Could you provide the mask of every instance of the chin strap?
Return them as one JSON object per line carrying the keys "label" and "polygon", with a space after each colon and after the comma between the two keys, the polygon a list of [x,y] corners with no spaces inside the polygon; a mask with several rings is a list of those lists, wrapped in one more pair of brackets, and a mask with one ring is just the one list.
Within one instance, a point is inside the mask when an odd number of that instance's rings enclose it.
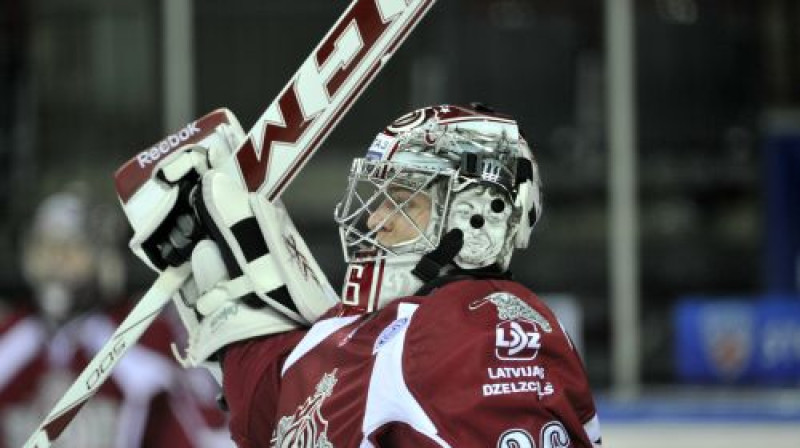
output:
{"label": "chin strap", "polygon": [[459,228],[454,228],[444,235],[438,247],[433,250],[422,257],[412,271],[412,274],[422,281],[425,284],[440,276],[442,269],[451,262],[460,251],[463,246],[463,233]]}

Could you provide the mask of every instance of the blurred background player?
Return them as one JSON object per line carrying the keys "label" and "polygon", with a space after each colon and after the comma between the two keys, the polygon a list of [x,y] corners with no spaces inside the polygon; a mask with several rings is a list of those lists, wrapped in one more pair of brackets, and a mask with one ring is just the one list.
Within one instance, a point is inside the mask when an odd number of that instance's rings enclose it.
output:
{"label": "blurred background player", "polygon": [[[130,304],[124,294],[126,269],[119,248],[121,223],[111,208],[91,205],[80,186],[48,196],[40,203],[23,238],[21,260],[24,275],[32,293],[31,300],[22,307],[6,314],[0,319],[0,351],[3,361],[0,365],[0,448],[20,447],[126,315]],[[198,400],[205,388],[194,379],[192,391],[185,387],[188,376],[176,367],[166,343],[175,336],[166,320],[157,321],[117,367],[98,395],[87,403],[59,440],[58,446],[82,448],[168,447],[214,446],[215,437],[206,437],[205,446],[195,441],[195,437],[210,432],[209,423],[222,424],[221,415],[205,411]]]}

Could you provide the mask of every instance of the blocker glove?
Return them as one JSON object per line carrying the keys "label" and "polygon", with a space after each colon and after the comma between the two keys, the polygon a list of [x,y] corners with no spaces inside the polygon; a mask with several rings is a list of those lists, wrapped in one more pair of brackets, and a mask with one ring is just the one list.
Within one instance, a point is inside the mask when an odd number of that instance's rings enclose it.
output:
{"label": "blocker glove", "polygon": [[201,176],[219,164],[222,159],[228,157],[232,147],[227,144],[217,144],[210,146],[191,144],[179,148],[159,162],[154,169],[152,176],[142,188],[139,194],[147,198],[146,207],[139,206],[135,208],[123,203],[123,208],[134,230],[134,235],[129,244],[133,252],[153,270],[160,272],[169,266],[179,266],[188,261],[193,247],[202,237],[202,232],[192,206],[192,195],[196,193]]}
{"label": "blocker glove", "polygon": [[[278,333],[310,325],[339,300],[337,296],[280,202],[271,203],[257,194],[248,192],[230,176],[215,170],[208,170],[202,177],[200,184],[190,195],[191,204],[205,238],[192,244],[191,261],[193,281],[188,282],[181,291],[181,297],[175,301],[182,319],[191,336],[183,361],[186,366],[195,366],[215,358],[215,354],[231,343],[259,336]],[[169,244],[180,242],[190,226],[179,224],[180,228],[171,229]]]}
{"label": "blocker glove", "polygon": [[249,192],[231,176],[213,168],[221,166],[235,146],[235,139],[217,139],[201,145],[187,145],[177,149],[155,166],[151,177],[140,191],[149,206],[124,209],[135,231],[130,245],[136,255],[157,272],[190,262],[193,274],[173,300],[189,333],[189,345],[179,359],[187,366],[205,365],[219,379],[218,364],[209,362],[227,345],[240,340],[288,331],[310,325],[339,300],[280,201],[273,204],[256,194]]}

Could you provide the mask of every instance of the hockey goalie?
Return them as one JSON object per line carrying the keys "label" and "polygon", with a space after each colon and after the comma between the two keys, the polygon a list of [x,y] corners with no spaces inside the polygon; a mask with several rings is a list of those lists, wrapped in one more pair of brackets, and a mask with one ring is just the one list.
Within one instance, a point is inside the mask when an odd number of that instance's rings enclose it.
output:
{"label": "hockey goalie", "polygon": [[509,267],[513,251],[525,249],[543,207],[537,164],[514,119],[479,105],[457,106],[442,105],[414,111],[396,120],[379,133],[362,157],[353,161],[346,192],[334,211],[348,268],[340,296],[334,293],[283,205],[247,191],[236,178],[215,167],[215,162],[235,145],[189,145],[161,160],[151,181],[174,193],[171,200],[153,204],[151,215],[158,219],[136,229],[132,248],[156,270],[191,263],[192,278],[174,299],[191,338],[180,354],[185,365],[209,367],[222,384],[233,438],[240,447],[595,447],[601,444],[599,422],[582,362],[560,322],[535,294],[512,278]]}

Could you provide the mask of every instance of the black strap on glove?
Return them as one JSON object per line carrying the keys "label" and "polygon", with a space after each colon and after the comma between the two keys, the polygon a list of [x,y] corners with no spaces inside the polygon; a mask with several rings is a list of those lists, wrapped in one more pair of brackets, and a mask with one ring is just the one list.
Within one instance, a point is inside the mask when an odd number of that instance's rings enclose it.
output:
{"label": "black strap on glove", "polygon": [[199,184],[199,177],[190,175],[178,181],[179,195],[175,207],[148,240],[142,244],[142,248],[147,254],[151,261],[160,269],[164,269],[168,266],[178,267],[190,259],[194,246],[204,237],[204,231],[194,212],[191,198]]}

